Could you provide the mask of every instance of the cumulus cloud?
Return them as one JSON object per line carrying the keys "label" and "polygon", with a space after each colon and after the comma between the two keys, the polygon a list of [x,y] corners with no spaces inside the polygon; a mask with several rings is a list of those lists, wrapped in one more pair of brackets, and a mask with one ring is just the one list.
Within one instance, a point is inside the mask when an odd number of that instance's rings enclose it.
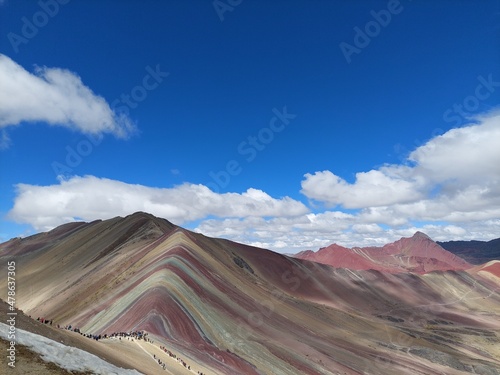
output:
{"label": "cumulus cloud", "polygon": [[[207,236],[225,238],[238,242],[245,243],[250,245],[274,250],[280,252],[293,252],[306,249],[317,249],[332,243],[332,239],[342,232],[331,228],[330,232],[326,233],[320,228],[315,228],[310,225],[310,222],[307,214],[286,218],[227,218],[222,220],[214,219],[203,220],[194,230]],[[326,226],[326,223],[321,223],[320,226]],[[301,230],[301,225],[307,228]]]}
{"label": "cumulus cloud", "polygon": [[417,200],[423,196],[417,181],[413,181],[407,178],[404,174],[400,173],[405,167],[398,168],[385,168],[385,170],[372,170],[368,172],[361,172],[356,174],[356,183],[350,184],[338,176],[327,170],[305,175],[305,179],[302,183],[302,188],[301,192],[308,197],[320,201],[333,205],[341,205],[346,208],[359,208],[377,206],[383,206],[401,202],[409,202]]}
{"label": "cumulus cloud", "polygon": [[[371,243],[365,233],[369,230],[374,233],[375,226],[366,225],[363,229],[358,223],[356,232],[355,228],[357,221],[357,216],[339,211],[328,211],[319,213],[307,213],[290,217],[256,218],[228,218],[223,220],[213,219],[203,220],[194,230],[212,237],[222,237],[260,247],[271,249],[280,252],[295,252],[306,249],[316,250],[321,247],[325,247],[335,242],[347,246],[356,246],[363,243],[375,244],[372,239]],[[382,233],[381,239],[385,238]]]}
{"label": "cumulus cloud", "polygon": [[463,240],[487,240],[498,237],[498,228],[500,224],[500,220],[486,220],[467,222],[458,224],[428,223],[423,223],[385,228],[373,223],[363,225],[363,218],[353,215],[347,216],[343,213],[338,211],[328,211],[318,214],[307,214],[286,218],[244,218],[210,219],[203,221],[193,229],[208,236],[226,238],[231,240],[269,249],[279,252],[292,253],[308,249],[316,250],[334,243],[347,247],[382,246],[388,243],[398,240],[402,237],[410,237],[417,231],[424,232],[436,241]]}
{"label": "cumulus cloud", "polygon": [[40,186],[24,184],[18,184],[14,206],[8,215],[17,222],[31,224],[36,230],[47,230],[66,222],[81,219],[85,220],[106,219],[120,215],[124,216],[137,211],[145,211],[179,224],[212,216],[221,217],[253,217],[274,216],[283,217],[300,215],[309,211],[305,205],[288,197],[277,199],[260,190],[251,188],[242,193],[215,193],[205,186],[186,183],[172,188],[160,188],[129,184],[119,181],[91,176],[81,177],[77,176],[67,180],[61,180],[58,185]]}
{"label": "cumulus cloud", "polygon": [[310,210],[301,202],[288,197],[275,199],[263,191],[251,188],[241,193],[215,193],[205,186],[187,183],[170,188],[160,188],[129,184],[118,181],[90,176],[71,178],[50,186],[18,185],[14,206],[8,215],[17,221],[30,224],[37,230],[46,230],[68,221],[104,219],[137,211],[146,211],[209,236],[227,238],[232,240],[287,253],[308,249],[314,250],[335,243],[348,247],[365,246],[380,246],[422,231],[435,240],[486,240],[498,237],[500,220],[500,113],[491,113],[464,127],[451,130],[432,139],[412,152],[405,163],[385,166],[357,174],[355,182],[349,183],[329,170],[306,174],[302,184],[302,192],[307,198],[322,202],[335,208]]}
{"label": "cumulus cloud", "polygon": [[23,122],[42,122],[52,125],[59,125],[79,131],[86,134],[95,134],[109,133],[122,138],[128,136],[134,129],[134,124],[126,115],[114,113],[104,98],[93,93],[91,89],[84,85],[80,77],[74,73],[64,69],[41,67],[36,68],[34,73],[29,72],[5,55],[0,54],[0,128],[17,125]]}
{"label": "cumulus cloud", "polygon": [[195,229],[208,235],[219,236],[276,250],[292,252],[307,249],[316,249],[334,242],[347,247],[380,245],[397,240],[403,236],[411,236],[417,231],[423,231],[437,241],[455,240],[490,239],[498,237],[498,226],[500,222],[500,145],[500,112],[493,112],[476,119],[469,125],[449,131],[432,139],[412,152],[403,164],[387,165],[365,172],[357,172],[355,182],[349,183],[329,170],[306,174],[302,183],[302,193],[308,198],[336,209],[284,218],[260,218],[256,221],[245,218],[231,218],[223,221],[216,219],[204,220]]}
{"label": "cumulus cloud", "polygon": [[46,186],[18,184],[14,206],[8,215],[14,220],[32,225],[37,231],[44,231],[64,223],[76,220],[88,221],[127,215],[136,211],[146,211],[209,236],[220,237],[281,252],[292,253],[307,249],[315,250],[336,243],[346,247],[369,246],[381,246],[405,236],[411,236],[417,231],[423,231],[435,240],[470,239],[491,239],[498,235],[500,212],[485,212],[482,217],[464,217],[459,221],[443,223],[443,213],[436,209],[435,213],[426,213],[427,222],[412,222],[411,218],[420,204],[423,217],[428,203],[419,202],[409,205],[378,207],[349,213],[337,210],[312,213],[300,202],[287,197],[278,199],[270,196],[261,190],[249,189],[242,193],[215,193],[203,185],[185,184],[170,188],[160,188],[129,184],[119,181],[90,176],[62,180],[57,184]]}
{"label": "cumulus cloud", "polygon": [[500,112],[495,112],[477,119],[477,123],[460,128],[450,130],[414,150],[409,156],[408,163],[404,165],[387,165],[371,171],[357,173],[355,183],[349,183],[329,171],[321,171],[305,175],[301,192],[309,198],[331,205],[340,205],[345,208],[364,209],[362,217],[369,218],[377,223],[384,223],[392,225],[404,224],[407,220],[435,220],[468,221],[474,218],[481,220],[499,217],[500,201],[500,134]]}
{"label": "cumulus cloud", "polygon": [[8,149],[11,143],[11,141],[5,129],[2,129],[0,132],[0,150],[3,150]]}
{"label": "cumulus cloud", "polygon": [[427,180],[429,184],[436,183],[448,183],[459,187],[475,184],[487,185],[493,182],[498,183],[500,175],[500,149],[499,145],[500,139],[500,112],[495,112],[478,118],[478,124],[473,124],[460,128],[452,129],[442,135],[436,137],[412,152],[409,156],[409,160],[417,164],[412,174],[420,175]]}

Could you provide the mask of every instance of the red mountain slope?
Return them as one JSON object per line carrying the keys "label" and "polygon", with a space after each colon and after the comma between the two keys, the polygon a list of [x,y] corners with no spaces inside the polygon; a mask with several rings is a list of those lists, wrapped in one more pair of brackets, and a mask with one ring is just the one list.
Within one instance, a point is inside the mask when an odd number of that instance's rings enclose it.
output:
{"label": "red mountain slope", "polygon": [[330,265],[339,268],[346,268],[356,270],[366,270],[371,269],[390,273],[411,272],[422,274],[434,271],[465,270],[473,267],[469,263],[444,249],[422,232],[416,232],[411,238],[403,238],[393,243],[388,244],[382,247],[347,248],[334,244],[315,252],[307,251],[296,254],[296,258],[308,260]]}

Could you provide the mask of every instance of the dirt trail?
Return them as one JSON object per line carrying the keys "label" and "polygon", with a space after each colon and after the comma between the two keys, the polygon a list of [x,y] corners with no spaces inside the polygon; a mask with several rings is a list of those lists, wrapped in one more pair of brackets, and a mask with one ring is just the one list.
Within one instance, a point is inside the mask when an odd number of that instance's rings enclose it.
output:
{"label": "dirt trail", "polygon": [[[188,375],[196,374],[196,369],[201,370],[208,375],[213,374],[194,363],[191,370],[186,369],[176,360],[160,349],[161,343],[152,343],[141,340],[131,340],[124,338],[120,340],[116,338],[97,341],[90,339],[79,334],[42,323],[25,315],[22,311],[17,310],[16,327],[51,339],[65,345],[78,348],[93,354],[110,363],[122,368],[136,369],[145,374]],[[63,369],[52,363],[45,362],[39,354],[22,345],[17,345],[16,367],[12,369],[7,365],[6,356],[0,356],[0,374],[13,375],[66,375],[70,374],[81,375],[88,375],[92,373],[73,372]],[[0,316],[6,316],[9,305],[0,299]],[[7,352],[8,342],[0,338],[0,351]],[[165,371],[157,362],[153,355],[162,360],[168,366]],[[169,349],[179,357],[184,357],[179,353]]]}

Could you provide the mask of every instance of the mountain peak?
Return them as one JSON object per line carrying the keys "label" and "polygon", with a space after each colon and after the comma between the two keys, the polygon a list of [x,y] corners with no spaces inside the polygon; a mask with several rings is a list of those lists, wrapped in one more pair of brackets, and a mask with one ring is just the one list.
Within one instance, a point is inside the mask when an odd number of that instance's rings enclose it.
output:
{"label": "mountain peak", "polygon": [[330,265],[337,268],[345,268],[357,270],[373,269],[386,272],[399,273],[411,272],[422,274],[434,271],[459,270],[469,269],[471,265],[464,260],[448,252],[436,243],[425,233],[418,231],[411,237],[404,237],[393,243],[386,244],[382,247],[366,247],[344,248],[336,244],[323,248],[314,253],[299,254],[295,257]]}
{"label": "mountain peak", "polygon": [[144,223],[149,222],[153,225],[158,227],[161,231],[165,232],[173,229],[177,226],[166,219],[157,217],[149,213],[141,211],[138,211],[125,217],[122,221],[138,222],[142,222]]}
{"label": "mountain peak", "polygon": [[152,219],[157,219],[155,216],[149,213],[141,211],[138,211],[124,217],[124,219],[137,219],[141,218]]}
{"label": "mountain peak", "polygon": [[412,238],[419,239],[417,238],[431,240],[432,242],[432,240],[429,236],[422,232],[418,231],[417,232],[416,231],[412,237]]}

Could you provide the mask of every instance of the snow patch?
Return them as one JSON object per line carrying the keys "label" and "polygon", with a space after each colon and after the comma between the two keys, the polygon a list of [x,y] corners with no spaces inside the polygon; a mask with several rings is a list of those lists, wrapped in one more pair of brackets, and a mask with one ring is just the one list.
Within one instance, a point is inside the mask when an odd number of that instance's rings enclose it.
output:
{"label": "snow patch", "polygon": [[[61,367],[71,371],[78,371],[82,372],[89,371],[94,374],[113,375],[141,375],[139,371],[120,368],[111,364],[92,354],[77,348],[64,345],[48,338],[17,328],[16,331],[16,344],[23,345],[40,354],[43,360],[54,363]],[[0,337],[8,341],[12,341],[8,337],[9,327],[8,325],[0,322]]]}

